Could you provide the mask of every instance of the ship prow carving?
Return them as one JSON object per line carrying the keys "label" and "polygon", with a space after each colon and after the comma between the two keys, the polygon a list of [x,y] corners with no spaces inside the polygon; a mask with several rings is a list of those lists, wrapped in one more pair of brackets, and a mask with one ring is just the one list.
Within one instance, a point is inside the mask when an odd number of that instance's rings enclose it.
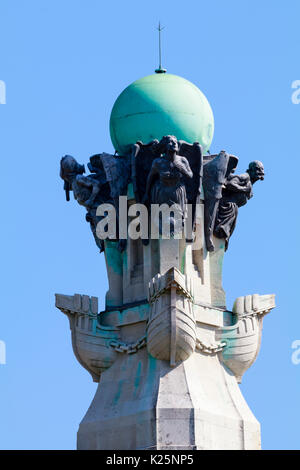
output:
{"label": "ship prow carving", "polygon": [[196,346],[196,323],[193,308],[193,295],[191,279],[180,272],[177,268],[173,267],[167,271],[164,275],[157,274],[149,283],[149,293],[150,313],[147,328],[147,347],[150,354],[157,359],[169,361],[171,366],[175,366],[177,362],[186,360],[194,351]]}
{"label": "ship prow carving", "polygon": [[272,310],[275,306],[275,294],[265,295],[261,295],[255,294],[242,297],[238,297],[234,303],[233,312],[236,316],[237,322],[233,325],[219,329],[216,333],[216,338],[227,344],[221,354],[222,361],[234,374],[238,382],[241,383],[243,375],[246,371],[255,361],[259,352],[261,341],[263,321],[264,316]]}
{"label": "ship prow carving", "polygon": [[98,319],[98,298],[85,295],[76,294],[72,296],[60,294],[56,294],[56,307],[60,309],[68,317],[70,324],[73,351],[78,361],[91,375],[94,382],[99,382],[101,373],[110,367],[116,359],[117,353],[114,349],[110,347],[110,343],[119,338],[119,328],[99,324]]}

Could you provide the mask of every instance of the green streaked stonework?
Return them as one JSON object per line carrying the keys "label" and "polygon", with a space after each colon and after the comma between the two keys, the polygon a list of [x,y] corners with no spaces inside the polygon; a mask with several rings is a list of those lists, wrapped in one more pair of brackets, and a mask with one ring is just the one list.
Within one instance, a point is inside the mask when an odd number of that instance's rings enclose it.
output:
{"label": "green streaked stonework", "polygon": [[101,313],[101,319],[99,319],[102,324],[106,325],[110,324],[118,327],[123,326],[127,324],[144,321],[147,321],[149,314],[150,306],[148,302],[144,302],[146,303],[137,306],[129,307],[121,311],[117,309],[112,311],[106,311]]}
{"label": "green streaked stonework", "polygon": [[122,254],[118,249],[118,243],[113,241],[105,240],[105,255],[107,260],[107,264],[111,267],[116,274],[118,274],[122,275],[123,271],[123,261]]}
{"label": "green streaked stonework", "polygon": [[181,263],[181,273],[184,274],[185,272],[185,266],[186,252],[186,248],[184,248],[184,250],[182,254]]}

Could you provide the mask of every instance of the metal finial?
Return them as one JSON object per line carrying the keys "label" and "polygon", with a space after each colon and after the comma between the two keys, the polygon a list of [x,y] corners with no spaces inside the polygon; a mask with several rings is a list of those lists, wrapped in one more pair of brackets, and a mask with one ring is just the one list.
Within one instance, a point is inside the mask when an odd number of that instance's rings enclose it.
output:
{"label": "metal finial", "polygon": [[161,27],[160,21],[157,29],[158,29],[159,34],[159,68],[155,70],[155,73],[166,73],[166,69],[162,68],[161,61],[161,32],[164,28],[165,27]]}

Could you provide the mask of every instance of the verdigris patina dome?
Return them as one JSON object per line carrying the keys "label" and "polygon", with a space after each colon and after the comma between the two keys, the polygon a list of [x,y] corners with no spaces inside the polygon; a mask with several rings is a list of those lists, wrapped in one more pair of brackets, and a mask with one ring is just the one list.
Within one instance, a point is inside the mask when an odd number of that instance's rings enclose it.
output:
{"label": "verdigris patina dome", "polygon": [[202,145],[205,152],[209,149],[213,137],[214,125],[214,120],[212,111],[208,101],[202,92],[191,82],[181,77],[172,74],[162,73],[157,73],[142,78],[132,83],[119,95],[112,109],[110,120],[110,134],[113,145],[119,154],[126,154],[132,144],[139,140],[147,143],[154,139],[160,140],[164,135],[173,134],[179,139],[192,143],[197,141]]}

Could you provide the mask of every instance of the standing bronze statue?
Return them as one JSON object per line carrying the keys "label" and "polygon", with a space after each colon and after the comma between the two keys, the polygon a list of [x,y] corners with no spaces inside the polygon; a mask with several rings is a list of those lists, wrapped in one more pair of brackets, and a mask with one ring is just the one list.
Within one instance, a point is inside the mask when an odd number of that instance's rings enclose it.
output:
{"label": "standing bronze statue", "polygon": [[181,176],[192,178],[193,174],[188,161],[186,158],[178,154],[179,148],[176,136],[164,136],[160,143],[159,147],[161,152],[161,157],[156,158],[153,162],[150,172],[148,176],[144,201],[151,204],[166,204],[170,206],[175,204],[181,213],[184,219],[186,212],[187,196],[185,186]]}
{"label": "standing bronze statue", "polygon": [[246,173],[239,175],[230,174],[227,179],[222,192],[222,197],[219,203],[218,210],[215,222],[214,235],[218,238],[225,239],[225,251],[228,247],[229,240],[235,228],[238,212],[238,208],[246,204],[253,195],[252,188],[253,185],[256,181],[264,179],[264,169],[263,164],[259,161],[254,161],[250,163]]}
{"label": "standing bronze statue", "polygon": [[205,199],[204,204],[204,231],[207,251],[211,252],[215,250],[215,247],[212,238],[219,205],[222,195],[222,191],[230,174],[234,171],[238,163],[238,159],[236,156],[228,154],[224,149],[218,155],[208,155],[204,156],[203,179],[203,187]]}
{"label": "standing bronze statue", "polygon": [[[155,140],[147,144],[139,142],[133,146],[132,157],[132,179],[136,202],[144,202],[150,209],[151,204],[166,204],[170,207],[175,204],[178,213],[184,221],[187,215],[187,204],[190,204],[192,209],[192,221],[194,224],[196,205],[199,199],[202,184],[203,166],[203,160],[202,149],[198,141],[192,144],[179,140],[174,135],[168,135],[163,137],[160,141]],[[170,227],[172,232],[172,222],[170,219]]]}

